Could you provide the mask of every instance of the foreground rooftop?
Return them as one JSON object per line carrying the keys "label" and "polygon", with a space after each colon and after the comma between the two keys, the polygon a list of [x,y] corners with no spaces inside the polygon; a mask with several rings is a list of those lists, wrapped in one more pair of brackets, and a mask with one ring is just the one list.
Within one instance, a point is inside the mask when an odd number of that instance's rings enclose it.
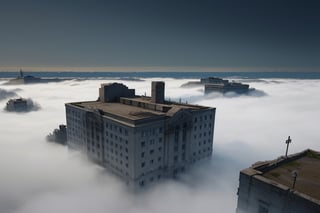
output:
{"label": "foreground rooftop", "polygon": [[[307,195],[312,199],[316,199],[320,204],[320,153],[312,150],[305,150],[303,152],[291,155],[286,158],[284,156],[272,161],[260,162],[255,164],[251,167],[242,171],[242,172],[251,176],[254,176],[267,183],[273,185],[277,187],[290,189],[302,194],[301,196]],[[296,172],[297,176],[294,189],[293,186],[293,172]]]}

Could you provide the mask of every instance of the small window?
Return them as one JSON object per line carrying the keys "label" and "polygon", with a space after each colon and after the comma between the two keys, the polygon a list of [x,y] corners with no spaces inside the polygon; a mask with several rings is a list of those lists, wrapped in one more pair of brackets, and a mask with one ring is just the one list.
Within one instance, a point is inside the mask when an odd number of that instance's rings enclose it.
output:
{"label": "small window", "polygon": [[142,162],[141,165],[142,168],[145,167],[145,162]]}
{"label": "small window", "polygon": [[258,213],[268,213],[269,211],[269,204],[267,202],[260,200],[259,199]]}

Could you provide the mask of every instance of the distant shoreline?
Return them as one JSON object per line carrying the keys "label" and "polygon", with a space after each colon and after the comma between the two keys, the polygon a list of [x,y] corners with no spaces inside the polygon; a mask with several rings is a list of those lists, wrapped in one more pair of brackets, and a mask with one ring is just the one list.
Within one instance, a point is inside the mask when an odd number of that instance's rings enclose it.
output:
{"label": "distant shoreline", "polygon": [[[33,72],[26,71],[26,75],[31,75],[36,77],[47,78],[111,78],[162,78],[189,79],[196,78],[196,79],[208,77],[233,78],[245,78],[249,79],[266,78],[278,78],[301,79],[320,79],[320,72],[250,72],[188,72],[190,71],[184,72],[181,71],[177,72],[149,72],[145,71],[137,72],[78,72],[74,71],[58,72],[47,72],[31,71]],[[1,71],[0,74],[0,79],[16,78],[19,72],[5,72]]]}

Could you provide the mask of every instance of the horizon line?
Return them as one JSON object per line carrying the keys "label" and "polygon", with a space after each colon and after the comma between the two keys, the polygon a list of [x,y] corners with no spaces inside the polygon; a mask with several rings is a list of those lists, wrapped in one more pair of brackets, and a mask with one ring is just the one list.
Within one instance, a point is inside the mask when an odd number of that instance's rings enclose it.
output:
{"label": "horizon line", "polygon": [[4,66],[0,68],[0,72],[17,72],[21,70],[28,72],[320,72],[320,67],[212,67],[190,66],[113,66],[91,67],[82,67],[60,66]]}

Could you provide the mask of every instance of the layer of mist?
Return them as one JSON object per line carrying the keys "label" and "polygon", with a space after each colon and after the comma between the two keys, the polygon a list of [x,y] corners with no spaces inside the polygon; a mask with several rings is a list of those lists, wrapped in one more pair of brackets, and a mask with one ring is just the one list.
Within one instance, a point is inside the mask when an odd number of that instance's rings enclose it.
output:
{"label": "layer of mist", "polygon": [[[58,123],[65,123],[65,114],[64,103],[97,99],[99,84],[112,82],[104,79],[77,81],[68,81],[46,84],[20,85],[19,96],[32,98],[41,104],[41,110],[23,114],[0,112],[0,212],[9,213],[75,212],[79,213],[132,212],[147,213],[174,212],[178,213],[199,212],[236,212],[237,192],[239,171],[257,161],[273,159],[285,153],[285,140],[290,135],[292,139],[288,153],[298,152],[308,148],[320,150],[318,127],[318,119],[320,115],[320,80],[257,79],[249,85],[268,95],[240,96],[236,98],[203,96],[203,91],[193,88],[180,88],[181,84],[185,83],[191,79],[147,78],[142,81],[119,81],[136,90],[137,95],[151,94],[151,80],[162,80],[166,82],[166,98],[196,104],[217,107],[215,123],[214,150],[212,160],[200,162],[176,180],[166,180],[140,193],[133,193],[127,190],[124,184],[106,170],[90,162],[81,153],[70,150],[67,147],[45,142],[45,136],[55,128]],[[17,86],[1,85],[1,90],[13,91]],[[4,106],[7,100],[0,98],[0,105]]]}
{"label": "layer of mist", "polygon": [[0,87],[0,101],[6,99],[7,99],[11,97],[17,96],[16,92],[15,91],[2,89]]}

